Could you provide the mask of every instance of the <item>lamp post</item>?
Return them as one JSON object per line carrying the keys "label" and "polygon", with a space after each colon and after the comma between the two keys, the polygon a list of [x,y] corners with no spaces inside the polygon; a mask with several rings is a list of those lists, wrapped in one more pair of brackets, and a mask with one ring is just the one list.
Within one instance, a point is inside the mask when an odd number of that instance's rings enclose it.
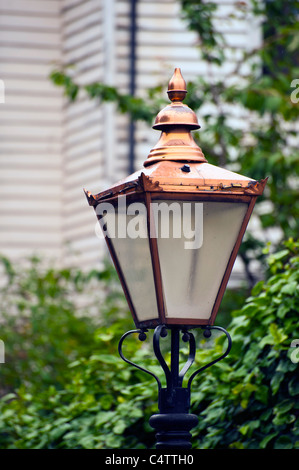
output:
{"label": "lamp post", "polygon": [[[122,286],[137,329],[125,333],[119,343],[119,353],[123,360],[153,376],[157,382],[159,390],[159,413],[151,417],[150,424],[157,432],[157,449],[174,447],[184,449],[191,448],[190,431],[196,424],[199,418],[189,413],[191,384],[195,376],[228,354],[231,347],[231,338],[226,329],[213,325],[244,234],[257,198],[264,190],[266,180],[257,181],[209,164],[190,133],[200,127],[196,115],[183,101],[187,92],[185,82],[178,67],[169,83],[168,94],[171,103],[157,115],[153,128],[161,131],[160,139],[145,161],[143,169],[132,174],[107,190],[95,195],[85,191],[89,205],[94,207]],[[211,336],[211,330],[219,330],[227,336],[228,344],[225,353],[190,376],[187,387],[183,387],[183,379],[195,359],[196,347],[192,328],[201,328],[205,337]],[[166,376],[166,387],[162,387],[160,380],[155,374],[132,362],[124,356],[122,346],[125,339],[133,333],[137,333],[141,341],[146,340],[148,329],[154,329],[153,340],[153,350]],[[160,339],[171,331],[171,358],[169,366],[161,353]],[[180,340],[189,344],[189,356],[181,371],[179,365]]]}

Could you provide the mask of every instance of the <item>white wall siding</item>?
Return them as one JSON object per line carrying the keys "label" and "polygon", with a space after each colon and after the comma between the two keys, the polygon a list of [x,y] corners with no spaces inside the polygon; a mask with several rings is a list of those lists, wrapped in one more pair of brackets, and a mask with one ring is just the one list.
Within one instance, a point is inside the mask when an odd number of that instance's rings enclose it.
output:
{"label": "white wall siding", "polygon": [[[105,144],[105,122],[104,109],[94,100],[90,100],[85,92],[80,92],[77,100],[72,103],[66,99],[64,105],[63,185],[62,208],[63,220],[62,225],[64,262],[69,265],[78,265],[85,268],[99,266],[101,255],[98,240],[95,234],[96,217],[92,208],[88,206],[83,190],[84,187],[92,192],[98,192],[104,177],[105,163],[103,157],[103,151]],[[75,81],[82,86],[99,81],[103,81],[105,56],[103,39],[104,35],[103,1],[94,0],[78,1],[62,0],[61,4],[62,28],[62,46],[63,63],[66,67],[67,73],[71,73]]]}
{"label": "white wall siding", "polygon": [[61,92],[50,83],[48,76],[53,66],[50,61],[61,61],[60,44],[60,1],[24,1],[18,0],[10,1],[0,0],[0,78],[5,84],[5,103],[0,105],[0,253],[15,258],[29,256],[34,252],[59,260],[61,252],[61,191],[62,103]]}

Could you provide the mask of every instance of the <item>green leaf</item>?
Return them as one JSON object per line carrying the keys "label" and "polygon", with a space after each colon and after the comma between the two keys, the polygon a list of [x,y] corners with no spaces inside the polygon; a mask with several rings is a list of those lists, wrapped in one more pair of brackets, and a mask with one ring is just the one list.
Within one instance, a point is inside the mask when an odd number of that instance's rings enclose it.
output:
{"label": "green leaf", "polygon": [[277,393],[284,378],[284,374],[281,372],[276,372],[272,378],[270,383],[273,395],[277,394]]}
{"label": "green leaf", "polygon": [[261,441],[260,446],[261,449],[265,449],[272,439],[274,439],[278,434],[278,432],[274,432],[267,436]]}
{"label": "green leaf", "polygon": [[282,294],[286,294],[291,296],[295,294],[295,293],[297,290],[299,294],[299,290],[298,289],[299,287],[297,282],[293,281],[294,282],[291,282],[282,287],[281,292]]}
{"label": "green leaf", "polygon": [[299,377],[297,376],[295,376],[289,381],[288,386],[289,392],[291,396],[295,396],[299,395]]}
{"label": "green leaf", "polygon": [[289,436],[285,435],[281,435],[275,442],[274,445],[274,449],[292,449],[293,447],[292,441]]}
{"label": "green leaf", "polygon": [[115,416],[115,412],[111,411],[104,411],[106,412],[100,411],[101,412],[97,413],[95,420],[95,425],[98,427],[102,426],[102,425],[111,421]]}
{"label": "green leaf", "polygon": [[55,441],[56,440],[58,439],[65,433],[70,429],[71,425],[69,423],[65,423],[60,426],[55,426],[55,429],[52,430],[49,435],[50,439]]}
{"label": "green leaf", "polygon": [[113,432],[116,434],[124,434],[122,433],[126,430],[127,426],[126,422],[122,420],[119,420],[117,424],[113,427]]}
{"label": "green leaf", "polygon": [[285,334],[282,329],[277,326],[277,324],[273,323],[272,323],[269,328],[270,334],[272,335],[274,342],[275,346],[276,345],[283,343],[287,338],[288,340],[288,335]]}

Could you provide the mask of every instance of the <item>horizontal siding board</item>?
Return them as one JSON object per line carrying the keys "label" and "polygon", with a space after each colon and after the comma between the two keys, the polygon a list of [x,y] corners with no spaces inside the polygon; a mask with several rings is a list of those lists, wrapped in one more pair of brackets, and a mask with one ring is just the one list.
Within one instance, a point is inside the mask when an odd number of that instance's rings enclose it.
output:
{"label": "horizontal siding board", "polygon": [[[85,218],[89,214],[90,221],[95,222],[97,220],[92,218],[95,217],[94,210],[89,206],[82,188],[81,187],[79,193],[74,191],[73,194],[68,194],[64,201],[62,211],[64,218],[64,227],[69,223],[69,220],[72,220],[73,215],[80,217],[82,214]],[[88,188],[89,190],[89,185]]]}
{"label": "horizontal siding board", "polygon": [[[11,109],[16,110],[26,110],[33,111],[48,110],[57,112],[58,119],[61,120],[62,101],[61,96],[61,89],[56,89],[55,95],[47,96],[43,95],[43,104],[42,108],[39,98],[34,99],[28,94],[23,93],[20,89],[18,94],[8,90],[5,91],[5,102],[6,106],[5,110]],[[0,111],[1,114],[1,108]]]}
{"label": "horizontal siding board", "polygon": [[41,246],[36,246],[32,247],[32,244],[28,244],[25,247],[23,242],[21,247],[18,243],[9,243],[7,244],[1,243],[1,254],[8,257],[9,259],[14,260],[18,263],[18,265],[30,258],[34,254],[41,257],[41,259],[47,259],[55,261],[60,260],[61,252],[60,248],[55,245],[52,247],[46,243]]}
{"label": "horizontal siding board", "polygon": [[18,109],[15,107],[9,107],[7,106],[4,113],[0,113],[0,122],[2,119],[3,115],[5,115],[5,122],[12,124],[20,122],[35,125],[36,123],[41,126],[44,125],[52,127],[61,127],[61,123],[57,121],[57,113],[61,110],[44,110],[44,108],[37,107],[37,109]]}
{"label": "horizontal siding board", "polygon": [[[66,228],[66,236],[68,240],[68,242],[72,244],[72,248],[78,250],[78,249],[82,250],[82,247],[87,243],[85,243],[88,239],[93,237],[96,239],[93,245],[97,248],[98,237],[96,236],[95,225],[96,222],[94,222],[92,227],[87,226],[87,227],[83,225],[76,227],[76,229],[73,228],[68,232]],[[88,244],[91,245],[90,241]]]}
{"label": "horizontal siding board", "polygon": [[101,82],[103,78],[103,67],[101,67],[101,63],[93,65],[94,64],[89,67],[87,65],[83,64],[82,63],[82,68],[80,73],[76,76],[76,80],[79,85],[83,87],[92,83]]}
{"label": "horizontal siding board", "polygon": [[92,109],[89,113],[87,118],[86,113],[75,116],[71,119],[69,119],[69,121],[66,126],[66,133],[69,134],[73,133],[77,134],[80,130],[82,130],[84,126],[89,127],[93,126],[100,127],[100,123],[102,118],[104,118],[102,109],[100,107]]}
{"label": "horizontal siding board", "polygon": [[101,155],[99,151],[92,152],[90,151],[86,152],[85,156],[82,158],[74,159],[70,159],[69,163],[68,164],[68,174],[71,175],[77,172],[82,172],[86,168],[91,168],[91,167],[96,169],[100,168],[102,162],[101,159]]}
{"label": "horizontal siding board", "polygon": [[20,46],[14,45],[10,46],[6,44],[2,47],[1,45],[1,59],[10,59],[11,61],[22,60],[31,60],[31,61],[47,63],[57,61],[59,56],[57,50],[54,48],[50,48],[28,47],[25,48]]}
{"label": "horizontal siding board", "polygon": [[95,212],[92,207],[88,206],[86,198],[84,196],[84,205],[80,209],[70,211],[69,217],[67,219],[65,223],[65,230],[69,230],[73,228],[78,228],[81,226],[87,226],[92,227],[96,224],[97,220]]}
{"label": "horizontal siding board", "polygon": [[84,162],[85,155],[92,154],[95,152],[99,152],[100,160],[101,158],[102,149],[103,143],[103,139],[97,134],[92,138],[87,141],[72,147],[65,147],[65,162],[74,162],[74,164],[81,160]]}
{"label": "horizontal siding board", "polygon": [[177,18],[181,16],[181,10],[179,2],[175,1],[166,4],[161,2],[153,1],[154,2],[146,3],[142,2],[138,2],[138,6],[137,11],[139,17],[146,16],[156,17]]}
{"label": "horizontal siding board", "polygon": [[100,24],[96,21],[93,25],[88,27],[88,28],[81,29],[74,34],[69,35],[66,39],[67,39],[66,42],[65,51],[76,48],[84,44],[89,43],[93,41],[97,38],[102,36],[102,29],[101,24]]}
{"label": "horizontal siding board", "polygon": [[[94,170],[92,180],[90,177],[87,181],[87,178],[78,179],[76,186],[71,182],[65,181],[64,185],[66,189],[63,200],[63,208],[70,201],[73,205],[77,204],[77,209],[80,207],[85,207],[85,196],[83,191],[83,187],[88,190],[94,194],[98,193],[101,189],[101,187],[105,188],[105,179],[101,173],[96,173]],[[106,183],[109,185],[109,182]]]}
{"label": "horizontal siding board", "polygon": [[34,78],[20,77],[19,79],[17,75],[15,78],[6,78],[4,75],[5,85],[5,89],[9,93],[13,93],[18,90],[23,94],[29,93],[32,96],[43,96],[40,94],[46,94],[49,96],[55,96],[57,93],[56,87],[48,80],[46,76],[43,78],[37,79],[39,78]]}
{"label": "horizontal siding board", "polygon": [[4,141],[5,136],[1,136],[0,143],[0,151],[2,154],[13,155],[19,154],[21,150],[23,155],[39,155],[52,154],[59,155],[60,159],[61,141],[56,142],[43,140],[39,141],[34,141],[31,139],[27,142],[23,141],[11,140]]}
{"label": "horizontal siding board", "polygon": [[5,76],[30,77],[34,77],[39,78],[43,80],[50,75],[50,73],[53,69],[53,65],[49,64],[39,64],[41,63],[32,64],[28,67],[24,67],[24,64],[15,62],[2,62],[0,66],[0,71],[2,78]]}
{"label": "horizontal siding board", "polygon": [[66,64],[72,64],[76,63],[77,65],[81,62],[99,51],[99,44],[101,44],[102,37],[99,33],[95,41],[90,41],[86,43],[75,48],[69,49],[66,47],[64,51],[64,60]]}
{"label": "horizontal siding board", "polygon": [[60,0],[25,0],[1,0],[0,8],[0,12],[14,12],[18,13],[22,12],[22,14],[37,15],[43,16],[49,14],[57,16],[59,15],[60,7]]}
{"label": "horizontal siding board", "polygon": [[92,52],[94,53],[89,53],[89,52],[85,55],[83,55],[76,61],[76,65],[74,69],[74,79],[76,79],[77,75],[80,73],[79,70],[83,72],[88,71],[93,67],[101,68],[101,72],[103,76],[105,65],[105,58],[102,50],[96,50]]}
{"label": "horizontal siding board", "polygon": [[19,192],[13,192],[7,197],[6,193],[0,194],[0,213],[8,212],[18,214],[21,208],[25,214],[46,213],[53,213],[60,214],[61,210],[61,199],[57,190],[55,195],[52,194],[50,198],[47,193],[45,198],[42,194],[38,198],[36,195],[28,194],[30,195]]}
{"label": "horizontal siding board", "polygon": [[72,3],[71,7],[64,7],[64,5],[62,9],[63,17],[63,24],[64,24],[76,21],[81,18],[85,17],[94,12],[102,9],[102,3],[97,0],[87,0],[76,3]]}
{"label": "horizontal siding board", "polygon": [[82,254],[87,250],[93,251],[94,255],[95,257],[98,250],[99,252],[101,244],[105,243],[105,240],[101,241],[96,235],[93,226],[84,237],[74,235],[74,237],[72,241],[72,247],[73,251],[77,251]]}
{"label": "horizontal siding board", "polygon": [[6,182],[1,181],[0,191],[0,195],[5,197],[18,196],[24,197],[29,196],[33,200],[37,199],[40,197],[42,198],[55,199],[55,198],[59,200],[60,194],[59,190],[59,186],[52,181],[49,182],[37,183],[34,181],[31,182],[22,180],[17,184],[13,182]]}
{"label": "horizontal siding board", "polygon": [[19,154],[5,155],[1,154],[1,148],[0,150],[0,178],[4,169],[13,169],[18,168],[18,170],[28,169],[33,170],[39,170],[43,172],[47,171],[54,169],[57,171],[61,171],[61,160],[59,155],[55,154],[49,154],[41,156],[40,154],[36,155],[30,155]]}
{"label": "horizontal siding board", "polygon": [[17,167],[13,168],[9,168],[1,169],[0,176],[0,182],[2,183],[5,181],[11,181],[15,184],[23,183],[25,180],[29,185],[39,183],[52,185],[54,180],[56,182],[58,189],[60,185],[60,181],[61,173],[60,168],[54,169],[48,168],[48,171],[41,171],[41,169],[31,168],[27,169],[22,168],[21,170]]}
{"label": "horizontal siding board", "polygon": [[84,180],[81,185],[79,182],[78,186],[74,187],[74,185],[69,185],[68,190],[64,192],[63,205],[63,209],[66,214],[69,208],[74,208],[74,210],[85,210],[87,202],[83,189],[84,188],[90,191],[91,193],[96,194],[102,190],[109,188],[110,182],[104,178],[102,174],[96,175],[88,181]]}
{"label": "horizontal siding board", "polygon": [[1,222],[1,226],[0,231],[5,231],[5,227],[9,230],[17,230],[21,229],[25,231],[32,231],[33,229],[40,233],[47,232],[57,232],[57,228],[60,224],[60,219],[59,215],[55,214],[47,214],[43,213],[33,214],[30,211],[28,214],[24,214],[22,206],[18,212],[18,214],[4,214],[0,212]]}
{"label": "horizontal siding board", "polygon": [[[163,48],[170,46],[176,51],[177,47],[182,47],[186,46],[189,47],[198,43],[196,38],[193,33],[184,31],[174,31],[172,32],[158,31],[154,34],[150,31],[141,31],[138,35],[138,47],[147,46],[154,46],[158,45],[161,50],[161,44],[163,44]],[[123,42],[123,41],[119,32],[119,40]]]}
{"label": "horizontal siding board", "polygon": [[[189,61],[198,60],[198,51],[194,48],[178,46],[179,47],[174,48],[170,45],[164,46],[162,51],[158,45],[153,46],[151,45],[145,45],[141,46],[137,45],[137,57],[145,59],[156,59],[166,61],[164,62],[177,61],[182,59],[186,60],[187,58]],[[120,56],[128,54],[128,48],[125,46],[121,46],[119,48],[119,52]]]}
{"label": "horizontal siding board", "polygon": [[64,143],[65,149],[76,146],[76,145],[83,144],[89,141],[89,139],[96,137],[98,135],[99,131],[97,127],[93,125],[93,126],[86,128],[82,128],[79,132],[75,133],[66,134]]}
{"label": "horizontal siding board", "polygon": [[62,130],[59,125],[52,125],[50,128],[50,125],[44,126],[40,124],[38,126],[38,122],[28,123],[23,125],[18,123],[7,125],[3,125],[3,123],[0,119],[0,132],[4,137],[4,139],[12,138],[15,136],[20,139],[20,138],[24,137],[24,140],[29,141],[33,138],[36,138],[36,140],[51,139],[58,141],[61,139]]}
{"label": "horizontal siding board", "polygon": [[95,99],[91,99],[84,97],[84,99],[77,101],[73,103],[68,103],[65,109],[65,123],[68,127],[68,123],[74,121],[72,120],[80,119],[80,117],[88,115],[88,116],[92,113],[100,111],[103,113],[103,109],[100,103]]}
{"label": "horizontal siding board", "polygon": [[[103,258],[107,258],[107,252],[105,246],[101,245],[100,247],[91,246],[89,250],[85,247],[84,251],[80,251],[80,255],[72,253],[68,253],[68,266],[74,266],[78,267],[79,266],[85,271],[92,269],[103,269]],[[98,316],[98,306],[96,313]]]}
{"label": "horizontal siding board", "polygon": [[3,28],[1,28],[0,35],[0,41],[7,44],[21,44],[23,49],[27,46],[32,47],[32,46],[41,48],[42,47],[49,48],[57,50],[57,49],[60,44],[60,35],[56,33],[42,32],[28,31],[10,30],[6,30]]}
{"label": "horizontal siding board", "polygon": [[72,172],[74,173],[68,175],[65,179],[65,186],[68,187],[73,187],[78,189],[78,191],[80,187],[80,198],[82,195],[82,191],[84,186],[85,187],[87,183],[93,180],[99,181],[97,180],[101,179],[101,172],[99,169],[99,165],[92,165],[85,167],[84,170],[79,171],[81,172]]}
{"label": "horizontal siding board", "polygon": [[90,13],[82,17],[82,16],[78,17],[77,19],[70,22],[63,22],[62,40],[65,41],[71,36],[80,33],[82,30],[97,26],[97,27],[101,27],[103,16],[102,10],[100,8],[90,12]]}
{"label": "horizontal siding board", "polygon": [[36,246],[38,250],[44,246],[60,247],[60,235],[55,229],[49,233],[51,227],[47,227],[48,230],[46,230],[39,232],[33,228],[27,231],[15,228],[15,230],[11,229],[12,230],[6,232],[0,231],[0,246],[3,244],[10,246],[14,244],[18,246],[26,246],[32,250],[34,250]]}
{"label": "horizontal siding board", "polygon": [[12,14],[4,13],[1,9],[2,1],[0,4],[0,23],[1,29],[4,28],[8,29],[8,28],[20,31],[29,29],[42,30],[48,32],[52,31],[58,33],[60,29],[59,23],[56,17],[42,15],[42,23],[41,21],[41,17],[37,16],[30,15],[30,16],[22,14],[22,11],[16,12]]}

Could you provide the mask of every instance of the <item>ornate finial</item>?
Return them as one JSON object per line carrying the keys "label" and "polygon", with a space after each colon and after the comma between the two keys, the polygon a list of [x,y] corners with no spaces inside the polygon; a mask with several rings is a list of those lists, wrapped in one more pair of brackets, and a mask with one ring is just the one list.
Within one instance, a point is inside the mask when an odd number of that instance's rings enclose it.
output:
{"label": "ornate finial", "polygon": [[182,103],[187,93],[186,82],[182,76],[180,68],[175,68],[174,73],[169,83],[167,92],[171,101],[172,102],[159,112],[153,125],[153,129],[164,130],[165,126],[169,131],[169,126],[177,125],[186,127],[190,130],[192,130],[200,128],[196,115],[186,104]]}
{"label": "ornate finial", "polygon": [[180,68],[175,68],[174,74],[173,75],[169,83],[167,92],[170,100],[173,102],[178,101],[183,101],[187,93],[186,84],[185,80],[182,76]]}
{"label": "ornate finial", "polygon": [[159,112],[155,120],[153,128],[162,131],[159,141],[156,145],[150,152],[147,159],[144,163],[145,167],[159,161],[201,162],[207,162],[201,150],[196,143],[191,135],[190,131],[200,128],[196,114],[186,104],[182,103],[187,93],[186,87],[186,83],[179,68],[176,68],[168,86],[168,93],[171,103]]}

